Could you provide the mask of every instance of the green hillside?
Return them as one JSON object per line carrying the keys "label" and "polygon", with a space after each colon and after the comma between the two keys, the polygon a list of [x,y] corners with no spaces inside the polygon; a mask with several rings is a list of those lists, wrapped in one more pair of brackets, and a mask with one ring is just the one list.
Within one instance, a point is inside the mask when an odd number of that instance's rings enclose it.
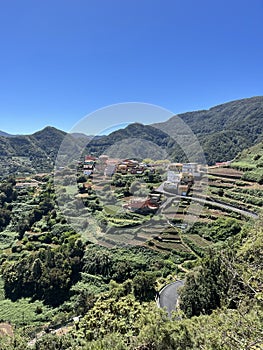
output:
{"label": "green hillside", "polygon": [[137,123],[128,125],[125,129],[117,130],[109,135],[98,138],[95,138],[88,143],[86,152],[98,155],[105,153],[115,158],[126,158],[131,157],[148,158],[149,156],[160,160],[160,153],[165,153],[165,149],[168,149],[170,138],[166,133],[152,126],[147,126]]}
{"label": "green hillside", "polygon": [[[254,97],[247,99],[239,100],[217,106],[205,111],[198,111],[181,114],[180,117],[192,131],[192,135],[183,125],[178,125],[178,116],[173,117],[167,121],[151,125],[143,125],[138,123],[132,124],[123,129],[114,132],[107,136],[96,137],[91,140],[82,135],[68,135],[67,140],[66,150],[70,154],[75,154],[77,158],[88,142],[85,152],[99,155],[106,153],[113,157],[124,158],[128,157],[161,159],[168,158],[173,161],[197,161],[202,160],[201,149],[203,149],[207,164],[233,159],[244,149],[252,146],[262,140],[262,133],[263,97]],[[52,127],[47,127],[42,130],[31,135],[7,135],[3,132],[0,133],[0,176],[18,172],[22,173],[43,172],[52,170],[57,153],[66,133]],[[202,148],[198,149],[197,139]],[[193,134],[197,137],[196,141],[192,136]]]}
{"label": "green hillside", "polygon": [[[182,119],[197,138],[204,152],[208,164],[232,159],[244,149],[249,147],[262,140],[263,97],[255,97],[231,102],[214,107],[208,110],[191,112],[172,117],[167,121],[150,125],[132,124],[123,129],[114,132],[107,136],[92,140],[87,146],[87,151],[99,155],[103,153],[111,153],[113,149],[117,158],[119,154],[129,157],[133,151],[135,157],[139,150],[131,151],[131,146],[132,140],[143,143],[144,141],[149,151],[148,153],[154,155],[158,149],[160,153],[165,152],[170,159],[176,161],[187,161],[186,152],[196,158],[196,153],[198,149],[194,139],[191,146],[187,145],[187,140],[192,137],[186,127],[179,122],[178,117]],[[141,153],[141,158],[145,158],[145,150],[138,148]]]}
{"label": "green hillside", "polygon": [[[152,217],[152,222],[148,227],[145,221],[151,219],[150,215],[119,211],[117,204],[125,199],[129,181],[139,180],[128,175],[120,175],[112,178],[111,183],[93,184],[82,197],[71,185],[74,176],[68,167],[61,170],[61,181],[55,191],[52,175],[27,177],[28,181],[38,180],[37,187],[18,188],[14,178],[10,177],[0,182],[0,348],[4,350],[21,349],[76,349],[101,350],[105,349],[134,350],[246,349],[259,350],[262,346],[262,190],[263,185],[242,179],[243,171],[227,167],[210,167],[208,174],[208,191],[205,198],[210,199],[204,206],[197,222],[186,232],[180,222],[187,221],[189,202],[187,197],[164,208],[162,213]],[[180,292],[179,306],[171,320],[163,310],[158,308],[155,301],[156,291],[176,280],[185,280],[185,286]],[[262,142],[241,153],[233,165],[252,172],[261,162]],[[50,132],[62,135],[52,129],[20,141],[44,146]],[[215,206],[217,201],[258,215],[251,217],[227,208]],[[104,231],[99,246],[89,239]],[[144,177],[145,186],[154,186],[160,182],[157,176],[151,184]],[[75,223],[74,227],[67,222],[65,216],[73,214],[71,218]],[[64,207],[58,206],[56,196],[61,196]],[[190,209],[193,215],[198,208],[197,203]],[[50,140],[51,148],[55,149],[57,143]],[[15,337],[3,337],[9,332]],[[96,218],[97,226],[89,220]],[[139,131],[144,126],[136,125]]]}
{"label": "green hillside", "polygon": [[83,141],[79,142],[77,139],[66,133],[53,127],[47,127],[31,135],[19,135],[11,137],[0,136],[0,176],[7,175],[20,172],[21,173],[48,172],[52,170],[54,166],[54,162],[61,144],[67,134],[67,147],[71,156],[74,150],[78,153],[83,146]]}
{"label": "green hillside", "polygon": [[[207,110],[191,112],[178,115],[192,130],[197,137],[204,151],[208,164],[232,159],[236,156],[244,149],[249,147],[262,140],[263,130],[263,96],[234,101],[217,106]],[[163,123],[153,125],[168,133],[172,130],[176,130],[177,121],[176,116]],[[172,156],[176,154],[170,146],[169,152]]]}
{"label": "green hillside", "polygon": [[237,156],[232,164],[232,167],[239,169],[245,172],[243,176],[244,179],[257,182],[261,184],[263,184],[263,142],[261,142],[248,149],[244,150]]}

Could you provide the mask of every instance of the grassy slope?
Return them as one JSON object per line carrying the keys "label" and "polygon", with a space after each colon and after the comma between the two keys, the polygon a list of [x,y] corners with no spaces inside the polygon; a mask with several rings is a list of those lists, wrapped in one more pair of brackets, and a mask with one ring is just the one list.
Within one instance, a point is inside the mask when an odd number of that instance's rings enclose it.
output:
{"label": "grassy slope", "polygon": [[[39,325],[46,321],[50,319],[52,311],[46,306],[44,306],[42,301],[38,301],[32,302],[30,298],[25,299],[21,299],[13,303],[10,299],[5,299],[4,292],[4,282],[0,277],[0,321],[7,321],[18,326],[27,325],[27,326],[32,325]],[[41,313],[37,314],[37,310],[41,310]]]}
{"label": "grassy slope", "polygon": [[244,178],[244,179],[258,182],[262,184],[263,182],[263,142],[261,142],[250,148],[245,150],[238,155],[232,164],[232,167],[245,171]]}

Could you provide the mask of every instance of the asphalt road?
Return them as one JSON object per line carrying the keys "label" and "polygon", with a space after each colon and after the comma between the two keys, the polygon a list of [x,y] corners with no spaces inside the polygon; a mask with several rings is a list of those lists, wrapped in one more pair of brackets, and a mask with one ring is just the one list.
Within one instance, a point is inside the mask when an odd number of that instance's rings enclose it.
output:
{"label": "asphalt road", "polygon": [[255,213],[237,208],[230,205],[224,204],[225,203],[215,201],[207,200],[199,198],[184,196],[186,197],[180,197],[183,198],[190,199],[194,201],[206,204],[210,204],[215,206],[233,211],[241,214],[245,216],[257,219],[258,217],[259,216]]}
{"label": "asphalt road", "polygon": [[171,317],[171,313],[175,310],[179,295],[178,294],[178,288],[179,288],[184,285],[184,281],[180,280],[177,281],[172,283],[166,286],[159,292],[159,296],[157,299],[157,303],[159,307],[164,308],[167,310],[169,317]]}
{"label": "asphalt road", "polygon": [[[157,190],[159,192],[164,194],[168,196],[171,196],[175,198],[189,199],[203,204],[209,204],[221,208],[230,210],[234,212],[239,213],[244,216],[250,217],[256,219],[258,218],[258,215],[255,213],[237,208],[233,206],[220,202],[218,202],[214,200],[209,200],[201,198],[185,196],[180,196],[170,192],[165,191],[163,188],[164,184],[161,184]],[[167,201],[160,207],[162,208],[162,206],[164,207]],[[167,199],[167,200],[171,201],[171,197]]]}

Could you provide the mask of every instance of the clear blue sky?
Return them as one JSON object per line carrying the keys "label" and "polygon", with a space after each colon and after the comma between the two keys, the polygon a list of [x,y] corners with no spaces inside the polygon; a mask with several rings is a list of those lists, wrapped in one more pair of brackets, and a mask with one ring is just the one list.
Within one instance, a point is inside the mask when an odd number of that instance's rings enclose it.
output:
{"label": "clear blue sky", "polygon": [[[85,0],[0,0],[0,130],[12,133],[31,133],[49,124],[67,131],[85,115],[110,104],[135,101],[155,104],[171,110],[175,113],[208,108],[231,100],[263,94],[263,0]],[[92,124],[97,122],[92,119],[89,132],[93,133]],[[110,123],[106,120],[105,127]]]}

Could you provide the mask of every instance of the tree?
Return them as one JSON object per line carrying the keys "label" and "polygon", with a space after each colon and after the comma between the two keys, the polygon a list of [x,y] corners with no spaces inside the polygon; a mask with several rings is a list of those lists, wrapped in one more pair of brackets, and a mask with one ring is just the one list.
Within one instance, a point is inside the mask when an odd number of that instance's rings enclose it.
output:
{"label": "tree", "polygon": [[32,268],[32,277],[36,280],[38,280],[41,276],[43,272],[43,265],[40,259],[38,258],[36,258],[33,263]]}
{"label": "tree", "polygon": [[78,175],[77,182],[78,183],[85,183],[87,181],[87,177],[84,175],[80,175],[79,177]]}
{"label": "tree", "polygon": [[155,279],[156,279],[155,275],[151,272],[140,272],[134,277],[133,282],[133,287],[135,298],[141,301],[146,301],[153,300],[156,293],[155,286]]}
{"label": "tree", "polygon": [[101,275],[105,277],[109,277],[111,273],[112,265],[112,258],[111,253],[105,250],[91,249],[86,252],[84,260],[84,271],[87,273],[97,275],[97,274]]}
{"label": "tree", "polygon": [[5,228],[9,223],[11,219],[11,211],[5,208],[0,208],[0,231],[4,230]]}
{"label": "tree", "polygon": [[16,300],[22,297],[31,297],[34,299],[44,300],[48,305],[57,306],[68,298],[70,289],[73,284],[77,282],[82,266],[82,257],[84,253],[84,247],[79,243],[75,244],[75,240],[66,244],[62,244],[59,248],[52,249],[49,247],[45,250],[34,251],[24,257],[20,257],[17,261],[12,262],[8,261],[2,266],[2,274],[6,296],[12,300]]}

